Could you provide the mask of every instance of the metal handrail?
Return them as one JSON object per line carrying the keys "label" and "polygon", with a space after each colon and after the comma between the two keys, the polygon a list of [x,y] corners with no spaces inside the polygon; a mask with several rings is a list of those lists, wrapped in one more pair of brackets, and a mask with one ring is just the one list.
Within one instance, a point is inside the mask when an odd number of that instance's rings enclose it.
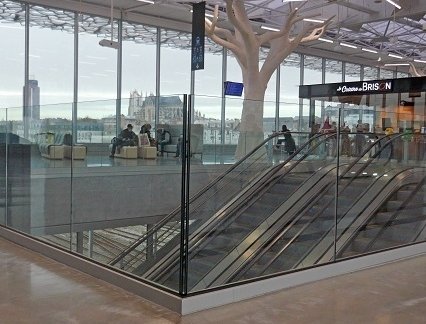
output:
{"label": "metal handrail", "polygon": [[[271,135],[249,152],[245,157],[241,159],[225,172],[202,189],[192,197],[190,199],[190,204],[193,202],[224,178],[230,173],[243,163],[251,156],[255,153],[272,139],[283,135],[289,132],[278,132]],[[181,210],[179,205],[167,216],[133,243],[125,250],[108,263],[113,266],[119,262],[141,244],[151,235],[158,230],[167,223],[173,219]],[[311,133],[305,132],[291,132],[291,134],[301,134],[308,135]],[[309,139],[307,143],[318,137],[322,134],[317,134],[310,139]]]}
{"label": "metal handrail", "polygon": [[[392,135],[387,135],[380,138],[376,141],[372,143],[366,148],[363,151],[354,161],[352,161],[341,175],[339,175],[339,179],[342,179],[364,156],[366,154],[377,145],[381,145],[382,140],[387,137],[393,137],[382,146],[369,160],[356,173],[344,187],[343,190],[348,187],[353,180],[380,154],[383,150],[395,140],[399,138],[405,134],[394,134]],[[278,251],[275,257],[270,260],[267,265],[264,266],[262,273],[268,268],[268,266],[274,262],[278,256],[282,254],[284,250]],[[245,266],[248,262],[253,262],[259,258],[263,253],[257,256],[254,261],[250,256],[244,263]],[[293,238],[291,241],[294,241],[298,236],[305,228],[304,226]],[[269,243],[271,245],[278,240],[280,236],[277,236],[273,241]],[[319,212],[318,217],[322,212],[330,203],[329,203]],[[236,272],[229,277],[231,278],[235,276]],[[285,248],[286,248],[291,244],[287,244]],[[315,216],[312,221],[317,218]],[[325,193],[326,189],[322,192]],[[366,133],[360,133],[364,135]],[[250,268],[246,268],[247,271]],[[355,134],[360,134],[359,132]],[[255,254],[253,252],[252,256]],[[238,275],[241,276],[241,273]],[[238,268],[242,268],[242,266]]]}

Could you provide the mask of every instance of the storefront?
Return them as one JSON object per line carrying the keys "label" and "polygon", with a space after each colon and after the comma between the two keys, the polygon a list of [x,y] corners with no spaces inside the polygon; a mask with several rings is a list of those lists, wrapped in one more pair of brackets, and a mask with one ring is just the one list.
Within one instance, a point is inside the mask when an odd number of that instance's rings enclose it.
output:
{"label": "storefront", "polygon": [[355,131],[357,126],[362,125],[364,131],[382,133],[388,128],[392,128],[393,132],[411,131],[424,133],[426,124],[426,77],[409,78],[367,81],[299,86],[299,97],[310,101],[309,125],[319,124],[323,125],[324,121],[328,118],[330,124],[337,123],[340,114],[342,128],[348,126],[351,131]]}

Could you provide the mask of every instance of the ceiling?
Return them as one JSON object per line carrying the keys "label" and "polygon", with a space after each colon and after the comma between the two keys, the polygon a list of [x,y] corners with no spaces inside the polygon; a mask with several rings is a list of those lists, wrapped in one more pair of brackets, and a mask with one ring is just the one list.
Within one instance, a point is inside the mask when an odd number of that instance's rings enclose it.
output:
{"label": "ceiling", "polygon": [[[385,0],[319,0],[299,1],[277,0],[246,0],[245,4],[249,17],[253,22],[254,32],[261,33],[265,31],[260,26],[265,26],[279,28],[286,20],[289,12],[292,8],[297,7],[301,15],[312,16],[316,19],[325,19],[333,17],[332,24],[323,37],[327,42],[319,40],[304,44],[299,50],[305,53],[319,54],[333,58],[338,54],[345,57],[354,62],[366,62],[366,64],[381,66],[385,64],[405,63],[409,61],[422,67],[426,67],[426,0],[392,0],[402,8],[400,10]],[[136,17],[149,18],[149,22],[160,25],[167,21],[176,27],[182,26],[182,30],[189,31],[189,26],[191,22],[191,2],[185,0],[181,1],[167,0],[155,0],[154,4],[145,3],[135,0],[113,0],[114,8],[126,17]],[[91,13],[97,8],[104,13],[109,12],[110,0],[40,0],[27,2],[46,4],[59,8],[72,9],[77,11],[86,12],[89,8]],[[206,12],[212,11],[215,4],[221,7],[219,23],[226,28],[231,28],[226,19],[226,5],[224,1],[212,0],[206,0]],[[137,30],[133,29],[133,37],[137,38]],[[302,26],[295,26],[295,32]],[[300,22],[304,24],[309,22]]]}

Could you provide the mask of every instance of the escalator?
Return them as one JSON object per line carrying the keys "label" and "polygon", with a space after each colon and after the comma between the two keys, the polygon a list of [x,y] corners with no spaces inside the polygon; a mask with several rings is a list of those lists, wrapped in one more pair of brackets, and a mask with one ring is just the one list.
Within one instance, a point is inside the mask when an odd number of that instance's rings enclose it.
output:
{"label": "escalator", "polygon": [[[338,167],[333,157],[315,159],[322,147],[332,143],[334,134],[316,136],[304,145],[290,158],[276,165],[263,166],[258,170],[242,170],[239,174],[250,174],[250,179],[241,183],[239,177],[224,176],[204,191],[209,193],[203,203],[221,195],[224,199],[213,208],[207,208],[197,197],[191,201],[191,219],[189,243],[189,256],[188,291],[194,291],[227,283],[330,261],[330,252],[334,250],[334,227],[337,220],[339,230],[337,243],[340,258],[356,253],[363,243],[365,249],[380,245],[383,240],[377,237],[388,237],[391,230],[383,230],[383,223],[403,226],[400,219],[393,216],[385,220],[382,213],[391,213],[386,204],[395,207],[390,197],[404,197],[413,186],[417,188],[415,202],[422,199],[422,188],[418,189],[418,182],[405,183],[401,178],[422,179],[412,174],[413,168],[396,166],[382,155],[392,141],[398,139],[399,135],[379,139],[366,148],[359,157],[345,159]],[[176,235],[150,259],[144,257],[140,245],[147,244],[148,238],[138,240],[111,263],[140,276],[173,289],[178,289],[180,264],[179,259],[179,248],[180,236]],[[420,240],[425,236],[423,205],[417,207],[419,224],[405,226],[423,226],[414,239]],[[234,179],[235,197],[220,189],[228,188],[226,182]],[[335,202],[335,194],[338,193],[337,217]],[[365,233],[371,234],[371,240],[366,242]],[[335,187],[336,176],[339,180],[338,192]],[[176,219],[176,215],[167,219]],[[420,169],[415,172],[424,172]]]}
{"label": "escalator", "polygon": [[[323,134],[316,136],[302,145],[294,154],[284,161],[277,164],[271,164],[271,158],[265,147],[273,141],[276,136],[270,138],[260,145],[249,155],[235,165],[223,175],[191,199],[190,206],[191,223],[190,230],[191,239],[202,242],[199,238],[210,231],[218,233],[219,225],[230,224],[230,213],[236,221],[228,231],[219,236],[215,241],[219,247],[222,243],[220,237],[228,238],[230,232],[243,237],[249,233],[278,205],[283,202],[283,196],[292,194],[295,188],[318,169],[328,164],[325,159],[315,159],[311,153],[315,150],[320,150],[330,138],[335,137],[335,134]],[[129,248],[117,256],[110,264],[119,266],[120,268],[148,278],[157,276],[155,269],[162,268],[164,272],[172,267],[165,262],[171,259],[178,260],[180,236],[170,237],[170,242],[162,249],[155,254],[155,258],[148,261],[140,247],[147,245],[148,238],[147,234],[132,244]],[[180,227],[180,209],[177,209],[161,223],[156,225],[152,232],[158,232],[166,224],[174,222],[176,227]],[[310,158],[309,163],[301,163]],[[284,175],[289,179],[283,182]],[[257,215],[260,210],[264,216]]]}

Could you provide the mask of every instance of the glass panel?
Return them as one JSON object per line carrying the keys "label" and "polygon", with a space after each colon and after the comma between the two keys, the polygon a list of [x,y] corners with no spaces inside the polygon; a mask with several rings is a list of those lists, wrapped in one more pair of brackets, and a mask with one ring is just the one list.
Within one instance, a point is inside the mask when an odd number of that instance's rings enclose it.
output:
{"label": "glass panel", "polygon": [[[424,119],[425,104],[424,92],[415,97],[407,93],[403,94],[379,95],[377,102],[381,103],[375,114],[376,122],[376,134],[366,134],[362,131],[355,134],[354,144],[362,146],[362,160],[353,166],[348,176],[339,182],[339,204],[337,252],[337,258],[349,257],[426,240],[426,215],[424,206],[425,198],[424,144],[425,140],[421,128],[425,124]],[[342,206],[351,206],[346,209]]]}
{"label": "glass panel", "polygon": [[335,83],[342,82],[343,76],[343,66],[341,61],[330,60],[328,59],[326,60],[325,73],[325,83]]}
{"label": "glass panel", "polygon": [[322,80],[322,58],[318,57],[310,56],[305,55],[304,60],[304,78],[303,83],[304,85],[315,84],[319,84],[323,83]]}
{"label": "glass panel", "polygon": [[[33,5],[30,9],[30,67],[29,71],[30,77],[28,93],[32,93],[28,103],[35,106],[56,103],[68,103],[73,101],[74,63],[74,13],[61,10],[51,9],[47,13],[45,8]],[[55,17],[54,23],[52,17]]]}
{"label": "glass panel", "polygon": [[[299,100],[300,70],[300,55],[292,52],[284,61],[281,65],[280,76],[280,112],[279,110],[280,125],[286,124],[288,128],[294,131],[301,130],[299,127],[299,113],[300,107]],[[309,109],[305,112],[308,113]]]}
{"label": "glass panel", "polygon": [[2,1],[0,4],[0,38],[2,41],[2,46],[0,46],[0,107],[22,107],[23,103],[24,72],[25,30],[25,12],[24,8],[25,4],[12,1]]}
{"label": "glass panel", "polygon": [[345,82],[360,81],[361,67],[360,65],[350,63],[346,63],[345,66]]}
{"label": "glass panel", "polygon": [[235,139],[236,125],[231,122],[225,121],[225,136],[223,140],[223,147],[221,143],[221,110],[222,98],[220,97],[194,96],[194,117],[193,121],[194,125],[194,131],[199,132],[193,139],[193,143],[191,144],[194,148],[193,160],[196,159],[201,158],[203,164],[229,163],[234,160],[234,156],[229,154],[225,154],[222,152],[235,152],[235,147],[237,143]]}
{"label": "glass panel", "polygon": [[[79,19],[79,85],[78,94],[79,102],[84,101],[102,100],[116,98],[116,90],[117,78],[116,74],[117,58],[117,49],[100,46],[99,42],[103,39],[111,40],[111,27],[109,19],[101,17],[85,15],[81,15]],[[81,118],[91,115],[91,112],[81,111],[78,109],[78,116]],[[116,41],[117,31],[117,24],[114,20],[114,35],[113,40]]]}
{"label": "glass panel", "polygon": [[394,72],[389,70],[381,69],[380,70],[380,79],[394,79]]}
{"label": "glass panel", "polygon": [[378,68],[368,67],[369,66],[364,66],[364,76],[363,80],[377,80],[379,78],[378,75]]}
{"label": "glass panel", "polygon": [[[29,116],[28,130],[24,132],[24,124],[19,110],[8,109],[9,128],[12,137],[8,157],[8,190],[9,194],[8,215],[8,225],[23,232],[42,237],[46,235],[56,235],[60,238],[56,243],[68,249],[70,248],[71,209],[71,162],[67,157],[67,149],[72,142],[71,137],[72,104],[62,104],[58,105],[46,105],[31,108],[39,110],[39,115],[30,112]],[[24,137],[24,133],[28,133],[28,137]]]}
{"label": "glass panel", "polygon": [[161,31],[161,71],[160,75],[161,89],[161,94],[167,95],[189,93],[190,89],[191,72],[190,59],[191,54],[190,50],[191,46],[191,35],[183,32],[163,29]]}
{"label": "glass panel", "polygon": [[410,77],[409,73],[401,72],[397,72],[397,78],[406,78]]}
{"label": "glass panel", "polygon": [[[239,98],[230,96],[225,96],[225,123],[234,129],[232,133],[232,140],[233,145],[228,148],[234,150],[230,154],[231,156],[235,156],[237,146],[240,133],[239,131],[239,127],[241,119],[243,104],[243,100]],[[230,51],[228,51],[227,64],[227,80],[234,82],[242,82],[242,74],[241,69],[237,61]],[[218,136],[218,134],[214,132],[214,136]]]}
{"label": "glass panel", "polygon": [[[266,138],[272,134],[276,129],[275,123],[276,107],[277,106],[276,101],[277,94],[276,93],[277,89],[276,88],[276,71],[274,71],[267,85],[267,88],[265,92],[264,103],[263,112],[264,110],[263,117],[263,126],[264,138]],[[270,50],[262,47],[262,51],[260,63],[260,69],[264,63],[264,59]]]}
{"label": "glass panel", "polygon": [[203,70],[199,70],[195,72],[195,87],[194,92],[198,95],[209,95],[219,97],[222,95],[222,52],[223,54],[222,48],[216,44],[206,37],[205,42],[205,64]]}
{"label": "glass panel", "polygon": [[[305,202],[293,200],[297,197],[309,200],[313,192],[300,195],[304,187],[304,182],[316,183],[314,172],[309,171],[309,165],[316,169],[327,165],[335,158],[327,154],[324,137],[320,136],[316,142],[307,143],[307,134],[285,132],[267,140],[245,159],[228,168],[226,173],[217,178],[217,182],[213,182],[211,187],[190,204],[190,217],[192,221],[190,228],[188,290],[192,292],[229,283],[290,269],[297,265],[297,257],[280,256],[280,252],[296,233],[288,224],[306,221],[308,215],[303,219],[299,218],[299,212],[307,207]],[[281,167],[291,161],[295,167],[284,171]],[[326,182],[335,180],[331,172],[325,174],[328,179]],[[169,260],[169,266],[177,261]],[[322,181],[318,184],[322,189]],[[196,183],[195,179],[190,183]]]}
{"label": "glass panel", "polygon": [[[173,251],[179,257],[181,218],[180,208],[182,171],[181,157],[182,151],[183,118],[182,113],[184,97],[180,96],[163,96],[159,98],[153,97],[145,98],[141,107],[150,109],[157,99],[160,105],[160,114],[157,132],[145,125],[141,132],[138,126],[134,130],[138,135],[137,159],[129,155],[125,158],[123,154],[129,154],[133,147],[129,146],[121,147],[121,157],[116,156],[111,163],[111,167],[102,169],[108,176],[98,177],[94,174],[96,168],[91,169],[93,176],[81,177],[78,185],[82,190],[88,186],[92,197],[98,197],[93,201],[82,195],[78,204],[80,211],[77,215],[81,223],[96,208],[96,230],[92,234],[83,232],[89,242],[89,234],[93,236],[93,250],[107,241],[111,244],[111,252],[104,251],[102,257],[104,261],[144,278],[177,290],[179,286],[179,275],[170,276],[149,271],[151,267],[162,260],[168,252]],[[190,188],[190,196],[194,194],[208,183],[211,170],[201,166],[204,157],[202,149],[203,124],[193,125],[191,138],[193,158],[191,160],[192,168],[197,170],[198,185]],[[156,134],[158,153],[153,140],[150,144],[148,132],[152,140]],[[179,150],[179,158],[174,157]],[[143,190],[140,184],[145,184]],[[197,150],[201,146],[201,153]],[[101,207],[98,201],[102,201]],[[140,226],[129,226],[133,224]]]}
{"label": "glass panel", "polygon": [[12,133],[8,133],[9,129],[8,130],[7,115],[7,109],[3,108],[0,111],[0,199],[1,203],[0,210],[0,225],[6,225],[6,219],[7,201],[8,195],[7,197],[6,164],[6,156],[7,144],[9,137],[14,136]]}
{"label": "glass panel", "polygon": [[[131,117],[137,117],[139,109],[140,110],[143,97],[150,95],[155,95],[156,75],[156,45],[157,29],[153,27],[137,24],[127,22],[123,22],[122,77],[122,114]],[[137,118],[137,125],[142,125],[142,121]]]}

